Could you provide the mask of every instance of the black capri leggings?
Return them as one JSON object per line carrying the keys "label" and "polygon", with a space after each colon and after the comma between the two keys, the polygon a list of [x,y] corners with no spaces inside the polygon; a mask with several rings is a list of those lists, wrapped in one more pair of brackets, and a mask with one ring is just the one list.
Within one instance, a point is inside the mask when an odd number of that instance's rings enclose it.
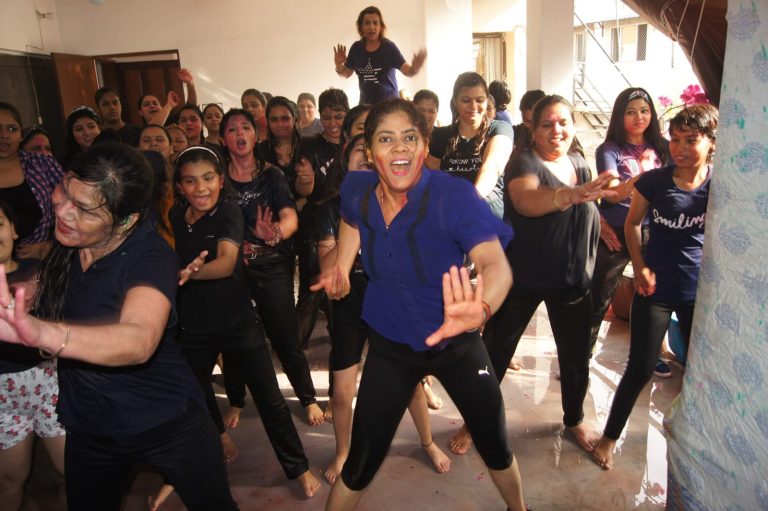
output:
{"label": "black capri leggings", "polygon": [[694,307],[694,303],[680,304],[671,304],[656,302],[649,298],[635,294],[631,307],[630,320],[630,349],[627,367],[617,388],[616,392],[604,433],[607,438],[614,440],[619,438],[640,393],[652,376],[664,336],[669,326],[672,312],[676,313],[686,349],[687,350],[691,331]]}
{"label": "black capri leggings", "polygon": [[352,490],[360,491],[369,484],[384,460],[401,419],[413,395],[414,388],[425,375],[431,374],[438,378],[461,413],[474,440],[476,448],[487,467],[493,470],[503,470],[511,466],[512,456],[505,429],[505,413],[500,389],[489,358],[478,333],[467,333],[456,337],[446,349],[439,351],[415,352],[409,346],[389,341],[370,328],[369,333],[369,350],[363,371],[354,414],[350,452],[341,474],[345,485]]}

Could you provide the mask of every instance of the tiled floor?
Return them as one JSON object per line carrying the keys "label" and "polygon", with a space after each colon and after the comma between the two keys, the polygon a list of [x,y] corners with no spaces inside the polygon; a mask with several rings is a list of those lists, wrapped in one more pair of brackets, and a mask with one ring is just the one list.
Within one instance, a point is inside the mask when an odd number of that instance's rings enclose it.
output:
{"label": "tiled floor", "polygon": [[[676,365],[672,379],[662,380],[654,377],[639,398],[618,448],[613,471],[602,471],[568,434],[561,433],[561,408],[556,353],[544,309],[539,311],[529,327],[516,355],[525,367],[521,372],[508,371],[501,388],[506,402],[508,432],[522,472],[526,502],[537,510],[586,510],[663,509],[666,498],[666,444],[662,430],[662,415],[681,388],[681,374]],[[506,509],[479,458],[473,450],[463,456],[452,455],[452,468],[447,474],[435,474],[422,450],[410,417],[406,413],[387,460],[363,498],[358,509],[374,511],[465,511]],[[296,483],[286,481],[264,434],[254,406],[246,407],[240,427],[231,433],[240,450],[239,457],[229,466],[230,480],[234,495],[242,510],[322,510],[330,488],[326,483],[313,499],[303,499]],[[588,423],[598,428],[604,424],[614,391],[624,369],[628,347],[628,326],[618,319],[607,328],[607,339],[601,336],[591,369],[591,383],[585,406]],[[313,429],[305,424],[303,413],[283,374],[278,374],[314,472],[319,475],[334,454],[333,430],[329,423]],[[45,456],[41,454],[28,487],[25,510],[57,511],[66,508],[56,494],[56,479]],[[309,353],[315,384],[324,403],[327,390],[327,357],[329,346],[323,325],[317,328]],[[431,414],[434,439],[443,447],[462,420],[438,383],[436,390],[447,402],[445,408]],[[137,478],[125,503],[125,511],[143,510],[146,495],[161,483],[157,476],[143,474]],[[184,508],[174,495],[162,509],[179,510]]]}

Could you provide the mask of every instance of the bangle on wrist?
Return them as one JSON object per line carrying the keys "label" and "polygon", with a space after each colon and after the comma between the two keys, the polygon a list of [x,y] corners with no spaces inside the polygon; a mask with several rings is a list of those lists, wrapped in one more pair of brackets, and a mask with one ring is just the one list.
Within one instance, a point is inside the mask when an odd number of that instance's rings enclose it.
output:
{"label": "bangle on wrist", "polygon": [[69,341],[71,332],[70,327],[66,327],[65,337],[63,342],[58,351],[52,354],[45,350],[41,349],[38,350],[39,354],[43,359],[48,360],[59,357],[60,355],[67,346]]}
{"label": "bangle on wrist", "polygon": [[489,304],[487,302],[483,301],[482,300],[483,312],[483,319],[482,326],[486,326],[485,325],[488,321],[492,315],[491,309]]}
{"label": "bangle on wrist", "polygon": [[558,193],[563,189],[561,188],[556,188],[553,195],[552,199],[552,203],[556,211],[566,211],[564,210],[568,208],[566,207],[560,207],[557,203],[557,199]]}

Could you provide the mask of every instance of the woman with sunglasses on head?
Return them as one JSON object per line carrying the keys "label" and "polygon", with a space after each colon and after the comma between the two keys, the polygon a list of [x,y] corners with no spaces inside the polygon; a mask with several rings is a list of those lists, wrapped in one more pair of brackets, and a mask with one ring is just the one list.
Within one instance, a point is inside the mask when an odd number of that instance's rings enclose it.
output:
{"label": "woman with sunglasses on head", "polygon": [[188,510],[237,509],[229,490],[220,440],[207,413],[200,388],[175,342],[177,277],[178,265],[172,250],[156,233],[149,219],[154,198],[152,170],[138,151],[123,144],[102,144],[79,156],[51,196],[56,212],[56,245],[41,270],[34,302],[35,318],[28,314],[25,303],[28,297],[23,287],[11,294],[4,269],[0,269],[0,339],[38,349],[44,358],[58,358],[59,394],[57,413],[67,431],[65,455],[67,502],[70,509],[118,510],[136,466],[151,466],[176,488]]}
{"label": "woman with sunglasses on head", "polygon": [[16,253],[18,257],[43,259],[51,248],[51,232],[54,221],[54,213],[50,198],[54,188],[60,181],[62,174],[62,168],[52,156],[25,152],[20,149],[22,134],[21,115],[14,105],[0,101],[0,199],[8,203],[15,213],[17,221],[15,227],[19,239]]}
{"label": "woman with sunglasses on head", "polygon": [[466,179],[472,182],[498,218],[502,218],[504,211],[503,172],[512,151],[513,131],[511,125],[502,121],[492,120],[486,116],[489,94],[485,81],[478,73],[467,72],[460,75],[455,82],[450,106],[453,114],[453,123],[449,126],[435,128],[432,132],[426,164],[429,169],[439,169],[452,175]]}
{"label": "woman with sunglasses on head", "polygon": [[419,50],[414,56],[411,64],[407,63],[397,46],[385,36],[387,29],[380,10],[374,6],[369,6],[359,13],[356,24],[361,39],[353,43],[348,54],[345,46],[339,44],[334,47],[334,60],[336,74],[348,79],[354,72],[358,75],[360,92],[360,103],[375,104],[384,99],[398,97],[399,93],[396,76],[397,69],[407,77],[415,76],[423,66],[427,53],[425,49]]}

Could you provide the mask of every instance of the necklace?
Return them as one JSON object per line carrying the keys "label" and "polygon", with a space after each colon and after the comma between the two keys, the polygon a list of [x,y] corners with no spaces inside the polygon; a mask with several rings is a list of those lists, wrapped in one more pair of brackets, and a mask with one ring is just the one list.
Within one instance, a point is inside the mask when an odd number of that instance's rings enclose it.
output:
{"label": "necklace", "polygon": [[391,222],[387,222],[385,216],[384,207],[385,209],[383,189],[382,191],[380,188],[379,193],[379,199],[382,215],[383,221],[384,219],[385,228],[388,230],[390,226]]}

